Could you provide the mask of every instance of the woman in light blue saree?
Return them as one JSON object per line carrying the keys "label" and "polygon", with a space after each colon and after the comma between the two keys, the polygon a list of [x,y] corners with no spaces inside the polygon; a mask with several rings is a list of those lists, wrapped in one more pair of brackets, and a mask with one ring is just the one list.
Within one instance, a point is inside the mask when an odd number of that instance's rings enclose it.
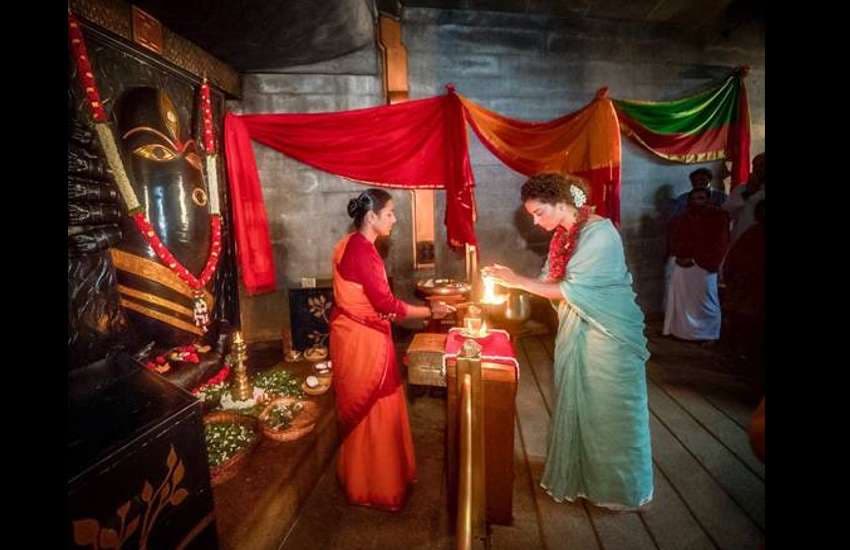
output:
{"label": "woman in light blue saree", "polygon": [[555,405],[548,438],[547,455],[541,485],[552,498],[559,502],[584,498],[595,505],[615,510],[634,510],[649,502],[654,494],[645,367],[649,356],[644,335],[644,317],[635,300],[631,276],[626,266],[621,237],[611,221],[593,214],[587,203],[587,189],[580,179],[558,174],[538,174],[523,184],[521,196],[524,206],[537,225],[554,232],[549,255],[540,278],[534,279],[515,274],[510,268],[496,265],[485,268],[484,273],[503,286],[521,289],[557,302],[559,323],[554,355]]}

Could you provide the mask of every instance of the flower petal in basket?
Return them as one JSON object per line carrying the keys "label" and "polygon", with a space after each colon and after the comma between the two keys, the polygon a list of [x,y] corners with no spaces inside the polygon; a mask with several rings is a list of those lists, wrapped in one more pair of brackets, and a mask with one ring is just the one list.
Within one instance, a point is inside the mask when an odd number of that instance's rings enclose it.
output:
{"label": "flower petal in basket", "polygon": [[259,442],[260,438],[257,432],[257,420],[253,417],[230,411],[215,411],[205,415],[203,420],[205,425],[210,424],[239,424],[248,427],[254,433],[251,442],[241,449],[229,459],[215,467],[210,466],[211,485],[215,487],[233,479],[245,464],[248,457]]}
{"label": "flower petal in basket", "polygon": [[[319,410],[318,404],[311,400],[302,400],[291,397],[280,397],[270,401],[259,415],[258,419],[262,432],[266,437],[275,441],[294,441],[312,432],[315,427],[318,418]],[[300,402],[302,410],[294,417],[287,427],[280,429],[275,428],[269,425],[268,421],[274,406],[290,406]]]}

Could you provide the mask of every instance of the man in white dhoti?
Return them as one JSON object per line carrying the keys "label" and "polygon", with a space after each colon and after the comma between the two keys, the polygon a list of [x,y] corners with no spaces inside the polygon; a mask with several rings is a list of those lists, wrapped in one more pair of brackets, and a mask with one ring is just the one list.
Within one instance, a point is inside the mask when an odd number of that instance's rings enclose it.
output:
{"label": "man in white dhoti", "polygon": [[717,272],[729,242],[729,216],[718,207],[709,204],[709,192],[705,189],[696,189],[691,192],[686,212],[672,220],[670,226],[670,252],[674,262],[667,291],[663,334],[687,340],[712,341],[719,339],[721,324],[721,313],[717,283]]}

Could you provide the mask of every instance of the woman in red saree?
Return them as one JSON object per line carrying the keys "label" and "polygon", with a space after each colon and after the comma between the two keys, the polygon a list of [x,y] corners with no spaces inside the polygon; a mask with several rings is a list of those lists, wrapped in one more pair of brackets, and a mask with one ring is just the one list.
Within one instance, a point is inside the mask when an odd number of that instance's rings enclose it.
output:
{"label": "woman in red saree", "polygon": [[416,471],[413,441],[409,425],[405,393],[398,371],[390,324],[391,319],[441,317],[448,313],[450,307],[437,303],[432,308],[408,304],[395,297],[389,288],[384,264],[374,245],[375,238],[389,236],[396,220],[391,196],[383,190],[369,189],[349,202],[348,211],[357,230],[345,236],[335,247],[332,260],[333,270],[334,306],[330,322],[330,353],[334,371],[337,414],[340,425],[342,442],[337,464],[337,476],[350,503],[394,511],[400,510],[405,503],[410,484],[415,481]]}

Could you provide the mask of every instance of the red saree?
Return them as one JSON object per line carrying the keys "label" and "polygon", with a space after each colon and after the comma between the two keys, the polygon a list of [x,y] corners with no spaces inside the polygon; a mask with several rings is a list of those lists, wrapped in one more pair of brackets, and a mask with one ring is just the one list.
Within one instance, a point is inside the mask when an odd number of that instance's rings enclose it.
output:
{"label": "red saree", "polygon": [[[330,324],[330,350],[334,373],[337,414],[341,429],[342,442],[337,464],[337,476],[350,503],[395,511],[402,509],[406,499],[409,485],[415,480],[415,459],[404,391],[398,371],[389,322],[380,318],[378,312],[369,300],[362,285],[345,279],[339,274],[339,267],[351,235],[347,235],[336,245],[333,255],[333,280],[335,307]],[[379,274],[386,280],[386,272]]]}

